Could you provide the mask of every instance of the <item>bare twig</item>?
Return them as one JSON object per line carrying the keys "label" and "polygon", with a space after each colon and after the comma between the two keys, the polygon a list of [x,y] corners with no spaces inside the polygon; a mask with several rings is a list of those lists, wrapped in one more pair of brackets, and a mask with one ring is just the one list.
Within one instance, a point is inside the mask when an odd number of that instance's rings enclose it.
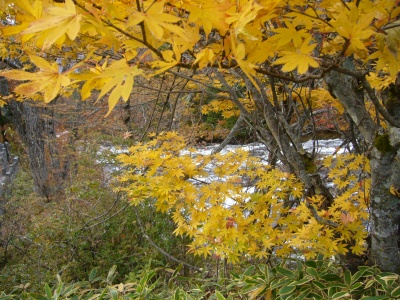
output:
{"label": "bare twig", "polygon": [[134,211],[136,215],[139,226],[142,233],[142,234],[153,247],[160,252],[169,259],[185,266],[196,271],[201,272],[201,269],[197,267],[180,260],[176,258],[164,250],[160,247],[150,238],[146,232],[144,227],[141,221],[138,210],[134,205],[133,207]]}

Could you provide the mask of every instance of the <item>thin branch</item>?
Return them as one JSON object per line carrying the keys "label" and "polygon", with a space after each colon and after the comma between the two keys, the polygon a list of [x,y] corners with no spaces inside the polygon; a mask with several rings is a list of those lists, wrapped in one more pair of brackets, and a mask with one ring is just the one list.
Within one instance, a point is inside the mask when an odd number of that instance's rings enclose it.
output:
{"label": "thin branch", "polygon": [[361,82],[369,97],[372,102],[381,115],[385,118],[385,120],[389,122],[389,124],[395,127],[400,128],[400,122],[391,116],[384,106],[380,104],[380,103],[372,88],[366,78],[365,77],[361,79]]}
{"label": "thin branch", "polygon": [[307,81],[311,79],[321,79],[323,75],[322,74],[318,75],[308,74],[304,76],[300,77],[297,78],[292,76],[288,76],[270,71],[266,69],[260,68],[254,68],[255,71],[261,74],[267,75],[276,78],[292,82],[297,83],[301,83]]}
{"label": "thin branch", "polygon": [[394,28],[400,27],[400,24],[398,23],[392,23],[394,24],[387,25],[382,27],[380,30],[384,30],[383,31]]}
{"label": "thin branch", "polygon": [[330,220],[325,219],[318,215],[318,213],[316,209],[311,204],[307,203],[306,204],[307,208],[309,209],[313,216],[316,220],[318,223],[330,226],[336,228],[338,228],[340,225],[337,223]]}
{"label": "thin branch", "polygon": [[[101,18],[101,21],[105,24],[113,28],[119,32],[127,37],[136,41],[142,44],[152,51],[158,56],[162,59],[162,56],[161,52],[147,42],[146,37],[145,35],[141,35],[143,36],[143,40],[140,39],[131,34],[125,30],[117,26],[107,19]],[[77,2],[78,1],[74,1],[75,5],[77,6],[86,12],[90,14],[92,13],[82,5]]]}
{"label": "thin branch", "polygon": [[218,153],[222,150],[223,150],[226,145],[228,145],[233,138],[235,134],[240,128],[244,120],[244,116],[243,118],[241,114],[238,119],[232,128],[230,132],[223,141],[223,142],[218,145],[212,152],[212,154],[214,154]]}
{"label": "thin branch", "polygon": [[[115,215],[121,211],[122,211],[122,209],[115,213],[111,216],[101,221],[94,224],[95,225],[88,226],[88,224],[92,223],[92,222],[100,219],[109,214],[117,204],[118,203],[120,199],[120,195],[118,194],[115,200],[109,209],[104,213],[88,221],[82,226],[81,230],[84,229],[86,230],[91,228],[99,224],[103,223],[108,220]],[[124,206],[123,210],[125,208]]]}
{"label": "thin branch", "polygon": [[142,234],[153,247],[160,252],[169,259],[185,266],[189,268],[197,271],[199,272],[203,271],[201,269],[197,267],[180,260],[176,258],[161,248],[150,238],[146,232],[144,227],[141,221],[138,210],[134,205],[133,208],[136,215],[139,226],[142,233]]}

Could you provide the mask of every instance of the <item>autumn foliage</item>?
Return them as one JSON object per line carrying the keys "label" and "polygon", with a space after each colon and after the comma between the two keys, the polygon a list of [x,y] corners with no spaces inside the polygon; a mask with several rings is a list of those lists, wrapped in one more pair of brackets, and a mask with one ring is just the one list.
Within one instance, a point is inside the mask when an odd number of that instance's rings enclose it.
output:
{"label": "autumn foliage", "polygon": [[369,175],[369,171],[361,169],[366,165],[363,156],[344,155],[324,160],[324,164],[331,168],[330,176],[339,188],[338,196],[329,208],[322,209],[323,197],[304,198],[304,186],[295,176],[270,167],[260,158],[253,157],[243,150],[212,155],[200,155],[196,149],[187,148],[183,138],[173,133],[164,133],[148,143],[131,146],[129,155],[123,154],[118,158],[127,168],[120,179],[132,205],[136,205],[145,199],[155,199],[155,205],[158,210],[171,213],[177,226],[175,234],[190,236],[194,240],[190,245],[190,251],[198,255],[216,255],[227,258],[233,262],[238,262],[243,253],[254,257],[266,257],[273,253],[283,257],[294,253],[301,254],[308,258],[313,258],[319,253],[329,256],[336,254],[344,254],[350,250],[356,254],[361,254],[365,249],[364,240],[367,234],[363,223],[368,217],[365,191],[368,191],[369,179],[365,177],[360,185],[357,176]]}
{"label": "autumn foliage", "polygon": [[[3,14],[11,20],[2,26],[1,56],[24,62],[23,70],[3,70],[0,75],[15,81],[23,81],[14,89],[12,97],[50,102],[59,94],[69,95],[74,89],[79,91],[82,99],[108,99],[109,115],[120,101],[130,101],[132,92],[138,79],[151,81],[163,74],[172,74],[190,81],[183,91],[189,101],[201,102],[205,94],[212,98],[201,106],[201,113],[219,112],[223,118],[242,117],[260,141],[278,153],[275,169],[244,151],[200,155],[185,142],[185,138],[175,133],[163,133],[131,147],[129,154],[118,157],[127,168],[120,180],[131,204],[136,205],[147,199],[153,199],[158,210],[172,214],[177,227],[175,234],[191,236],[190,252],[206,256],[214,254],[237,263],[244,253],[247,257],[286,256],[295,253],[311,258],[320,253],[326,256],[351,252],[358,255],[365,251],[366,223],[369,216],[371,182],[368,154],[379,129],[388,130],[386,119],[397,126],[396,119],[389,118],[378,94],[395,83],[400,67],[400,7],[397,0],[319,1],[289,0],[179,0],[144,1],[74,0],[57,1],[41,0],[19,0],[10,5],[2,3]],[[322,124],[347,136],[352,126],[359,126],[366,119],[370,120],[371,132],[360,130],[364,140],[352,136],[355,148],[365,149],[356,154],[336,154],[325,158],[305,151],[302,146],[302,134],[315,131]],[[336,80],[328,77],[335,73],[348,77],[355,93],[367,93],[355,109],[327,88],[327,83]],[[322,174],[327,174],[323,179],[332,182],[331,190],[322,190]],[[334,120],[325,125],[324,120],[332,116]],[[363,118],[358,119],[357,111],[365,113]],[[6,51],[5,43],[10,43],[11,51]],[[207,179],[210,172],[213,180]]]}

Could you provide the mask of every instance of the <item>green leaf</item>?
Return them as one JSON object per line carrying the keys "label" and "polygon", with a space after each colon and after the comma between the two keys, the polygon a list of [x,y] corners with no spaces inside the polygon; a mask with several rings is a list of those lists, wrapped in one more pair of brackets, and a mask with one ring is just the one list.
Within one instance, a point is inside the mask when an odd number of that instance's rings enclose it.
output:
{"label": "green leaf", "polygon": [[370,297],[366,297],[360,298],[363,300],[379,300],[388,299],[388,297],[386,296],[368,296]]}
{"label": "green leaf", "polygon": [[180,300],[180,289],[179,288],[175,291],[174,296],[174,300]]}
{"label": "green leaf", "polygon": [[226,300],[226,299],[219,291],[215,291],[215,294],[218,300]]}
{"label": "green leaf", "polygon": [[387,272],[383,272],[381,273],[376,275],[376,280],[383,286],[389,286],[393,284],[395,280],[397,280],[399,277],[400,276],[394,273]]}
{"label": "green leaf", "polygon": [[51,290],[48,284],[46,282],[45,287],[45,292],[47,296],[47,299],[50,299],[48,300],[52,299],[52,295]]}
{"label": "green leaf", "polygon": [[316,278],[320,276],[319,275],[315,268],[311,267],[307,267],[306,270],[306,272]]}
{"label": "green leaf", "polygon": [[327,288],[324,284],[318,281],[313,281],[313,283],[318,289],[323,290]]}
{"label": "green leaf", "polygon": [[324,299],[321,295],[314,293],[309,293],[308,298],[311,298],[317,300],[324,300]]}
{"label": "green leaf", "polygon": [[288,279],[284,280],[276,280],[272,281],[270,286],[271,290],[274,290],[283,286],[290,285],[293,281],[291,279]]}
{"label": "green leaf", "polygon": [[179,265],[175,270],[172,275],[172,278],[176,277],[182,269],[183,268],[183,264],[179,264]]}
{"label": "green leaf", "polygon": [[323,266],[324,262],[324,256],[322,254],[318,254],[316,262],[317,266],[317,268],[321,268]]}
{"label": "green leaf", "polygon": [[92,282],[95,278],[97,273],[97,269],[95,268],[90,272],[89,277],[89,281]]}
{"label": "green leaf", "polygon": [[353,274],[352,278],[352,282],[355,282],[356,281],[363,276],[373,275],[373,271],[372,270],[372,274],[367,274],[370,273],[366,271],[371,271],[369,267],[366,267],[362,266],[364,267],[359,267],[359,271],[358,271],[354,274]]}
{"label": "green leaf", "polygon": [[400,286],[396,287],[391,293],[391,296],[395,298],[399,298],[400,296]]}
{"label": "green leaf", "polygon": [[279,290],[278,294],[283,295],[287,295],[293,292],[296,288],[297,287],[293,286],[288,285],[288,286],[283,287]]}
{"label": "green leaf", "polygon": [[308,288],[306,289],[299,294],[298,294],[296,299],[298,300],[302,300],[306,298],[308,298],[309,294],[311,290],[311,288]]}
{"label": "green leaf", "polygon": [[366,289],[367,289],[373,285],[376,281],[372,279],[373,280],[370,280],[366,283],[365,288]]}
{"label": "green leaf", "polygon": [[112,282],[114,279],[116,275],[116,270],[117,266],[115,265],[113,265],[110,269],[109,271],[106,279],[108,283],[112,283]]}
{"label": "green leaf", "polygon": [[290,284],[295,286],[299,285],[303,285],[308,282],[314,279],[312,278],[314,277],[312,277],[308,275],[306,277],[300,280],[296,281],[295,281],[292,283]]}
{"label": "green leaf", "polygon": [[254,271],[255,267],[256,266],[251,266],[249,267],[245,270],[243,274],[247,276],[251,275]]}
{"label": "green leaf", "polygon": [[296,277],[295,273],[285,268],[278,266],[277,265],[276,270],[283,275],[293,278],[297,278]]}
{"label": "green leaf", "polygon": [[328,295],[330,299],[337,291],[337,288],[335,287],[331,287],[331,285],[328,289]]}
{"label": "green leaf", "polygon": [[341,298],[350,296],[351,295],[347,292],[339,292],[335,293],[332,297],[332,299],[339,299]]}
{"label": "green leaf", "polygon": [[357,289],[361,287],[363,284],[362,282],[357,282],[351,286],[350,289],[352,291]]}
{"label": "green leaf", "polygon": [[352,278],[351,273],[349,270],[346,270],[344,274],[344,282],[349,286],[350,286],[352,282]]}
{"label": "green leaf", "polygon": [[330,282],[337,281],[341,281],[341,277],[336,274],[329,273],[320,277],[326,281]]}
{"label": "green leaf", "polygon": [[302,273],[303,269],[303,263],[301,261],[297,260],[296,261],[297,271],[299,275]]}
{"label": "green leaf", "polygon": [[307,267],[316,268],[317,268],[317,265],[315,261],[309,260],[311,261],[306,261],[305,264]]}
{"label": "green leaf", "polygon": [[348,286],[344,284],[340,283],[330,283],[329,282],[328,287],[337,288],[343,289],[344,288],[348,288]]}
{"label": "green leaf", "polygon": [[118,291],[114,289],[110,289],[109,291],[112,299],[114,300],[118,300]]}

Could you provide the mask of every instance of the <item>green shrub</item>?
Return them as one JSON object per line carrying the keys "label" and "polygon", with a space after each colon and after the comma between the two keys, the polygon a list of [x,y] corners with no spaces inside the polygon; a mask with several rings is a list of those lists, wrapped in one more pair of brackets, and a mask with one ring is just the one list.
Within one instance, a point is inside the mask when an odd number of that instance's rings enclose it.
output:
{"label": "green shrub", "polygon": [[219,300],[230,299],[274,299],[281,300],[322,299],[359,299],[368,300],[391,299],[400,299],[400,280],[398,274],[383,272],[374,267],[360,266],[358,271],[352,274],[348,271],[343,271],[341,267],[327,260],[312,260],[304,262],[300,261],[290,261],[271,268],[264,265],[248,267],[245,271],[239,274],[231,274],[230,278],[219,279],[205,276],[207,272],[187,277],[181,276],[182,266],[173,271],[165,268],[152,268],[151,263],[139,272],[129,274],[126,283],[115,284],[114,281],[117,275],[115,266],[111,268],[106,277],[97,276],[96,269],[91,271],[88,280],[74,283],[64,283],[59,275],[57,281],[53,285],[45,284],[42,293],[27,293],[23,287],[19,287],[9,294],[4,293],[0,295],[0,299],[162,299],[215,299]]}

